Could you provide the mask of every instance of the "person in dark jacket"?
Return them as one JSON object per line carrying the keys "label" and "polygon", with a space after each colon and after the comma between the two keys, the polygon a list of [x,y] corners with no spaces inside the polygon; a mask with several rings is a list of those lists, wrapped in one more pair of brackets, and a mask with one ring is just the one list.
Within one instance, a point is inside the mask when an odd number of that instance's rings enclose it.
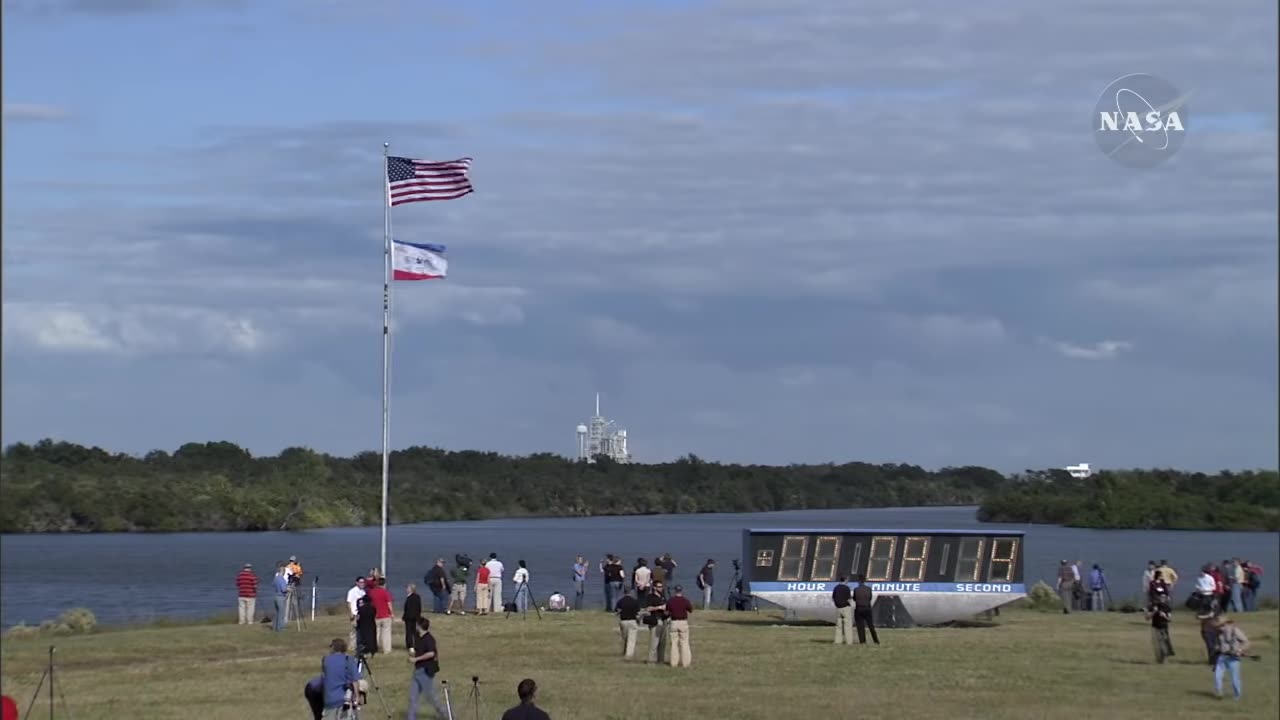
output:
{"label": "person in dark jacket", "polygon": [[872,611],[872,590],[865,580],[865,576],[859,576],[859,586],[851,592],[854,605],[854,618],[860,645],[866,643],[865,632],[869,629],[874,644],[879,645],[878,636],[874,625]]}
{"label": "person in dark jacket", "polygon": [[527,678],[518,683],[517,692],[520,704],[506,711],[502,716],[502,720],[550,720],[550,715],[535,705],[535,698],[537,686],[534,680]]}
{"label": "person in dark jacket", "polygon": [[412,651],[417,635],[416,629],[417,621],[422,616],[422,606],[421,597],[416,591],[416,585],[411,583],[407,587],[404,607],[402,613],[402,620],[404,624],[406,649]]}
{"label": "person in dark jacket", "polygon": [[444,558],[439,558],[430,570],[424,575],[424,580],[428,588],[433,594],[433,614],[444,614],[447,610],[450,585],[445,568],[445,562]]}
{"label": "person in dark jacket", "polygon": [[1167,658],[1175,655],[1169,632],[1169,627],[1171,616],[1171,609],[1167,601],[1167,596],[1161,596],[1151,605],[1150,610],[1153,644],[1157,663],[1163,664]]}
{"label": "person in dark jacket", "polygon": [[841,575],[832,593],[832,599],[837,614],[834,644],[853,644],[853,627],[851,597],[851,592],[847,583],[846,577]]}
{"label": "person in dark jacket", "polygon": [[377,653],[377,640],[376,611],[368,596],[359,598],[357,605],[356,633],[357,639],[357,655],[364,655],[371,656]]}

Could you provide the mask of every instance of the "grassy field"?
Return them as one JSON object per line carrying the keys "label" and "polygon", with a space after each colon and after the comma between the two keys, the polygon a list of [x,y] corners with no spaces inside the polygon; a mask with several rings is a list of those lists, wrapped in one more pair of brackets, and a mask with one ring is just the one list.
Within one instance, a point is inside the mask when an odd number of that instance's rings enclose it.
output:
{"label": "grassy field", "polygon": [[[652,719],[686,717],[750,719],[900,717],[1067,718],[1277,718],[1280,714],[1280,612],[1268,611],[1238,616],[1262,661],[1244,661],[1245,698],[1240,702],[1212,698],[1212,677],[1190,612],[1175,614],[1173,640],[1179,655],[1166,665],[1154,664],[1148,628],[1140,615],[1078,613],[1069,615],[1007,609],[990,627],[882,630],[882,646],[833,646],[831,625],[783,625],[779,615],[718,612],[697,613],[692,624],[693,668],[683,669],[622,662],[615,621],[600,611],[510,617],[438,616],[432,628],[441,646],[442,677],[465,691],[473,674],[481,676],[485,718],[496,718],[515,701],[514,687],[523,676],[537,679],[541,704],[556,720]],[[344,620],[327,616],[302,632],[272,633],[263,626],[209,625],[121,630],[77,636],[5,639],[0,646],[0,688],[26,708],[44,665],[49,644],[56,643],[57,676],[73,718],[229,719],[310,717],[300,691],[306,680],[316,674],[329,639],[347,634]],[[373,673],[395,718],[404,717],[410,668],[405,654],[372,659]],[[363,718],[384,718],[379,701],[372,696]],[[460,720],[474,717],[455,695],[454,714]],[[43,690],[33,717],[48,717]]]}

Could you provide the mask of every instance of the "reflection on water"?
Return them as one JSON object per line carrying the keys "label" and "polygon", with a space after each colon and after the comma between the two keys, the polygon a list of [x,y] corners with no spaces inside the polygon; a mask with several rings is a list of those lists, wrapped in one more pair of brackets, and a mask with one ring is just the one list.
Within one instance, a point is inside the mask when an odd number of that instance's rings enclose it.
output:
{"label": "reflection on water", "polygon": [[[274,563],[296,553],[303,564],[308,586],[318,577],[319,604],[341,601],[354,576],[378,564],[379,527],[273,533],[186,533],[158,535],[7,535],[0,538],[0,625],[39,622],[73,606],[89,607],[103,623],[144,620],[164,616],[199,616],[235,610],[235,576],[243,562],[253,562],[265,593]],[[740,557],[741,530],[746,527],[977,528],[973,507],[797,511],[739,514],[493,520],[393,526],[388,532],[388,563],[394,596],[401,598],[406,582],[419,582],[435,557],[445,557],[452,564],[454,553],[463,552],[478,560],[496,551],[511,571],[519,558],[529,561],[531,590],[540,598],[556,590],[572,596],[571,565],[579,553],[593,563],[588,585],[588,607],[603,607],[602,581],[594,565],[607,551],[622,556],[628,568],[639,558],[670,552],[679,564],[674,579],[689,585],[708,556],[718,560],[717,585],[726,585],[732,576],[730,559]],[[1157,531],[1096,531],[1047,526],[1009,525],[1027,532],[1026,583],[1053,579],[1059,559],[1099,562],[1108,573],[1111,590],[1117,598],[1137,594],[1146,561],[1167,559],[1191,582],[1198,565],[1235,556],[1260,562],[1265,568],[1263,594],[1276,595],[1280,556],[1276,533]],[[259,614],[269,598],[259,600]]]}

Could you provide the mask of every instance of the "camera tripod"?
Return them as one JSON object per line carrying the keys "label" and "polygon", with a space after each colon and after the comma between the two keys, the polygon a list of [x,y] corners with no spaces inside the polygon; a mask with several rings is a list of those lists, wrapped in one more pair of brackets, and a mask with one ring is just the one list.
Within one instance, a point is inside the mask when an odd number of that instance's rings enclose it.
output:
{"label": "camera tripod", "polygon": [[[388,720],[392,717],[391,713],[374,675],[366,657],[362,653],[357,655],[357,666],[358,674],[363,678],[367,678],[370,685],[379,699],[385,715]],[[353,703],[353,707],[358,707],[359,703]],[[358,711],[355,716],[358,717]]]}
{"label": "camera tripod", "polygon": [[[478,676],[471,676],[472,686],[468,693],[466,701],[473,711],[473,719],[480,720],[483,714],[482,710],[483,704],[481,698],[479,685],[481,682]],[[442,681],[442,685],[444,689],[445,702],[449,720],[454,720],[454,716],[451,704],[448,681]]]}
{"label": "camera tripod", "polygon": [[[48,664],[33,694],[26,713],[22,716],[24,720],[30,716],[36,705],[36,700],[46,679],[48,680],[48,707],[50,720],[54,718],[54,659],[55,646],[51,645],[48,651],[49,655]],[[71,714],[66,702],[64,693],[59,685],[58,694],[65,716],[70,718]]]}
{"label": "camera tripod", "polygon": [[[533,598],[533,593],[527,581],[522,581],[516,586],[516,591],[513,597],[513,604],[518,604],[515,600],[519,598],[522,589],[525,591],[528,601],[525,608],[519,611],[522,615],[523,619],[527,620],[527,604],[532,603],[535,609],[538,619],[542,619],[540,608],[537,603]],[[507,610],[504,617],[509,618],[513,611]]]}
{"label": "camera tripod", "polygon": [[292,616],[297,630],[301,632],[305,629],[305,623],[301,609],[301,605],[299,597],[301,585],[292,583],[287,586],[286,593],[285,624],[288,625],[288,620]]}

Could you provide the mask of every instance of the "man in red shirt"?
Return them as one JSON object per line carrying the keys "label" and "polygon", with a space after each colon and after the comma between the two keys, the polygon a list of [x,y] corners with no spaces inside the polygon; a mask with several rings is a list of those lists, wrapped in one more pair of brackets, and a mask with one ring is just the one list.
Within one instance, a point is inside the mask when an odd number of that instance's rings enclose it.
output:
{"label": "man in red shirt", "polygon": [[238,624],[245,625],[252,625],[254,621],[258,581],[250,563],[246,563],[236,577],[236,585],[238,593]]}
{"label": "man in red shirt", "polygon": [[694,611],[693,604],[683,594],[683,587],[677,584],[674,588],[674,596],[666,601],[665,606],[669,621],[668,631],[671,639],[669,663],[671,667],[683,666],[688,668],[691,664],[690,638],[688,621],[690,614]]}
{"label": "man in red shirt", "polygon": [[477,571],[475,591],[475,600],[477,613],[480,615],[487,615],[490,605],[490,598],[489,581],[490,571],[486,564],[481,563]]}
{"label": "man in red shirt", "polygon": [[367,590],[367,595],[375,610],[375,620],[377,631],[377,639],[378,651],[383,654],[388,654],[392,652],[392,630],[393,618],[392,597],[390,591],[386,589],[386,582],[385,577],[379,577],[376,584]]}
{"label": "man in red shirt", "polygon": [[0,711],[3,711],[0,715],[0,720],[18,720],[18,709],[15,701],[7,695],[0,696]]}

